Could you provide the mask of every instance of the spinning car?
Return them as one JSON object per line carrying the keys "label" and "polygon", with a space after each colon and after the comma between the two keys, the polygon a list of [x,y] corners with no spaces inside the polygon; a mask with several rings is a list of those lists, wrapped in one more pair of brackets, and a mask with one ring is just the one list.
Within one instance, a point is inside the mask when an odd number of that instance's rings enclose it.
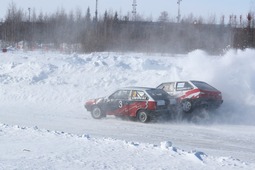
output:
{"label": "spinning car", "polygon": [[177,100],[181,107],[184,112],[191,112],[196,108],[201,107],[209,109],[212,109],[217,108],[223,103],[222,96],[221,92],[207,83],[200,81],[177,81],[175,82],[166,82],[161,84],[156,88],[165,90],[170,96],[177,98]]}
{"label": "spinning car", "polygon": [[137,118],[139,121],[144,123],[149,121],[152,118],[159,116],[163,114],[169,114],[170,99],[168,94],[164,90],[160,89],[153,88],[139,87],[131,87],[127,88],[123,88],[116,91],[108,97],[101,98],[95,99],[90,100],[85,103],[85,108],[90,111],[93,118],[99,119],[108,115],[113,115],[121,117],[122,116],[127,116],[133,118]]}

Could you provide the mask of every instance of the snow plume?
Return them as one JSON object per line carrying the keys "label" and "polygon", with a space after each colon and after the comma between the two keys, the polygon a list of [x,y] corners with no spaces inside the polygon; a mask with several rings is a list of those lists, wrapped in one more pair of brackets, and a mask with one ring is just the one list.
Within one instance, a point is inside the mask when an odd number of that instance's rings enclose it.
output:
{"label": "snow plume", "polygon": [[232,123],[237,123],[244,124],[242,123],[254,124],[255,115],[254,111],[255,107],[255,60],[254,61],[255,50],[248,49],[244,51],[231,50],[222,56],[210,56],[206,54],[202,51],[195,51],[185,56],[179,60],[178,67],[181,68],[181,72],[179,72],[179,79],[192,79],[205,81],[222,91],[224,102],[221,108],[214,113],[219,117],[215,117],[217,122]]}

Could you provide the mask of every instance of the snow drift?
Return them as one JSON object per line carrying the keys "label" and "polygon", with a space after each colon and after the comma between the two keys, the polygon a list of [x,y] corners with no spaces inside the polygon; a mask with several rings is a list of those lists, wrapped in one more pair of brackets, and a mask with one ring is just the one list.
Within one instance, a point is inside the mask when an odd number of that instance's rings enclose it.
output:
{"label": "snow drift", "polygon": [[248,168],[252,166],[237,159],[229,157],[220,157],[216,158],[199,151],[192,151],[188,152],[172,146],[172,143],[168,141],[163,142],[159,145],[155,145],[144,143],[137,143],[120,140],[116,140],[109,138],[95,139],[86,134],[80,136],[64,132],[44,130],[37,127],[32,128],[15,126],[9,126],[4,124],[0,124],[1,148],[4,146],[4,150],[1,149],[0,161],[0,169],[112,169],[163,169],[227,169],[225,168],[237,169]]}

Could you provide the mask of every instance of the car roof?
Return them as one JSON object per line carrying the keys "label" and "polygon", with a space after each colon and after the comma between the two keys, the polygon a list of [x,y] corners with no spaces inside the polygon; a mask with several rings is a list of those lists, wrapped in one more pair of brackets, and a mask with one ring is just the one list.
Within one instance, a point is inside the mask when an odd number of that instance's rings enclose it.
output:
{"label": "car roof", "polygon": [[153,90],[157,88],[147,87],[139,87],[133,86],[135,87],[125,87],[117,89],[119,90]]}
{"label": "car roof", "polygon": [[160,83],[163,84],[171,83],[178,82],[202,82],[204,81],[192,80],[180,80],[176,81],[172,81]]}

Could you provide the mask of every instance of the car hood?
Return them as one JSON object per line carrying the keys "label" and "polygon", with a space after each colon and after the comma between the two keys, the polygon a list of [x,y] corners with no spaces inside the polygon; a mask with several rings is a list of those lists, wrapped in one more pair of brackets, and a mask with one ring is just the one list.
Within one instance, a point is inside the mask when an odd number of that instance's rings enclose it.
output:
{"label": "car hood", "polygon": [[92,99],[88,100],[85,104],[86,105],[92,105],[97,104],[101,102],[102,102],[108,98],[104,97],[99,97],[101,98]]}

